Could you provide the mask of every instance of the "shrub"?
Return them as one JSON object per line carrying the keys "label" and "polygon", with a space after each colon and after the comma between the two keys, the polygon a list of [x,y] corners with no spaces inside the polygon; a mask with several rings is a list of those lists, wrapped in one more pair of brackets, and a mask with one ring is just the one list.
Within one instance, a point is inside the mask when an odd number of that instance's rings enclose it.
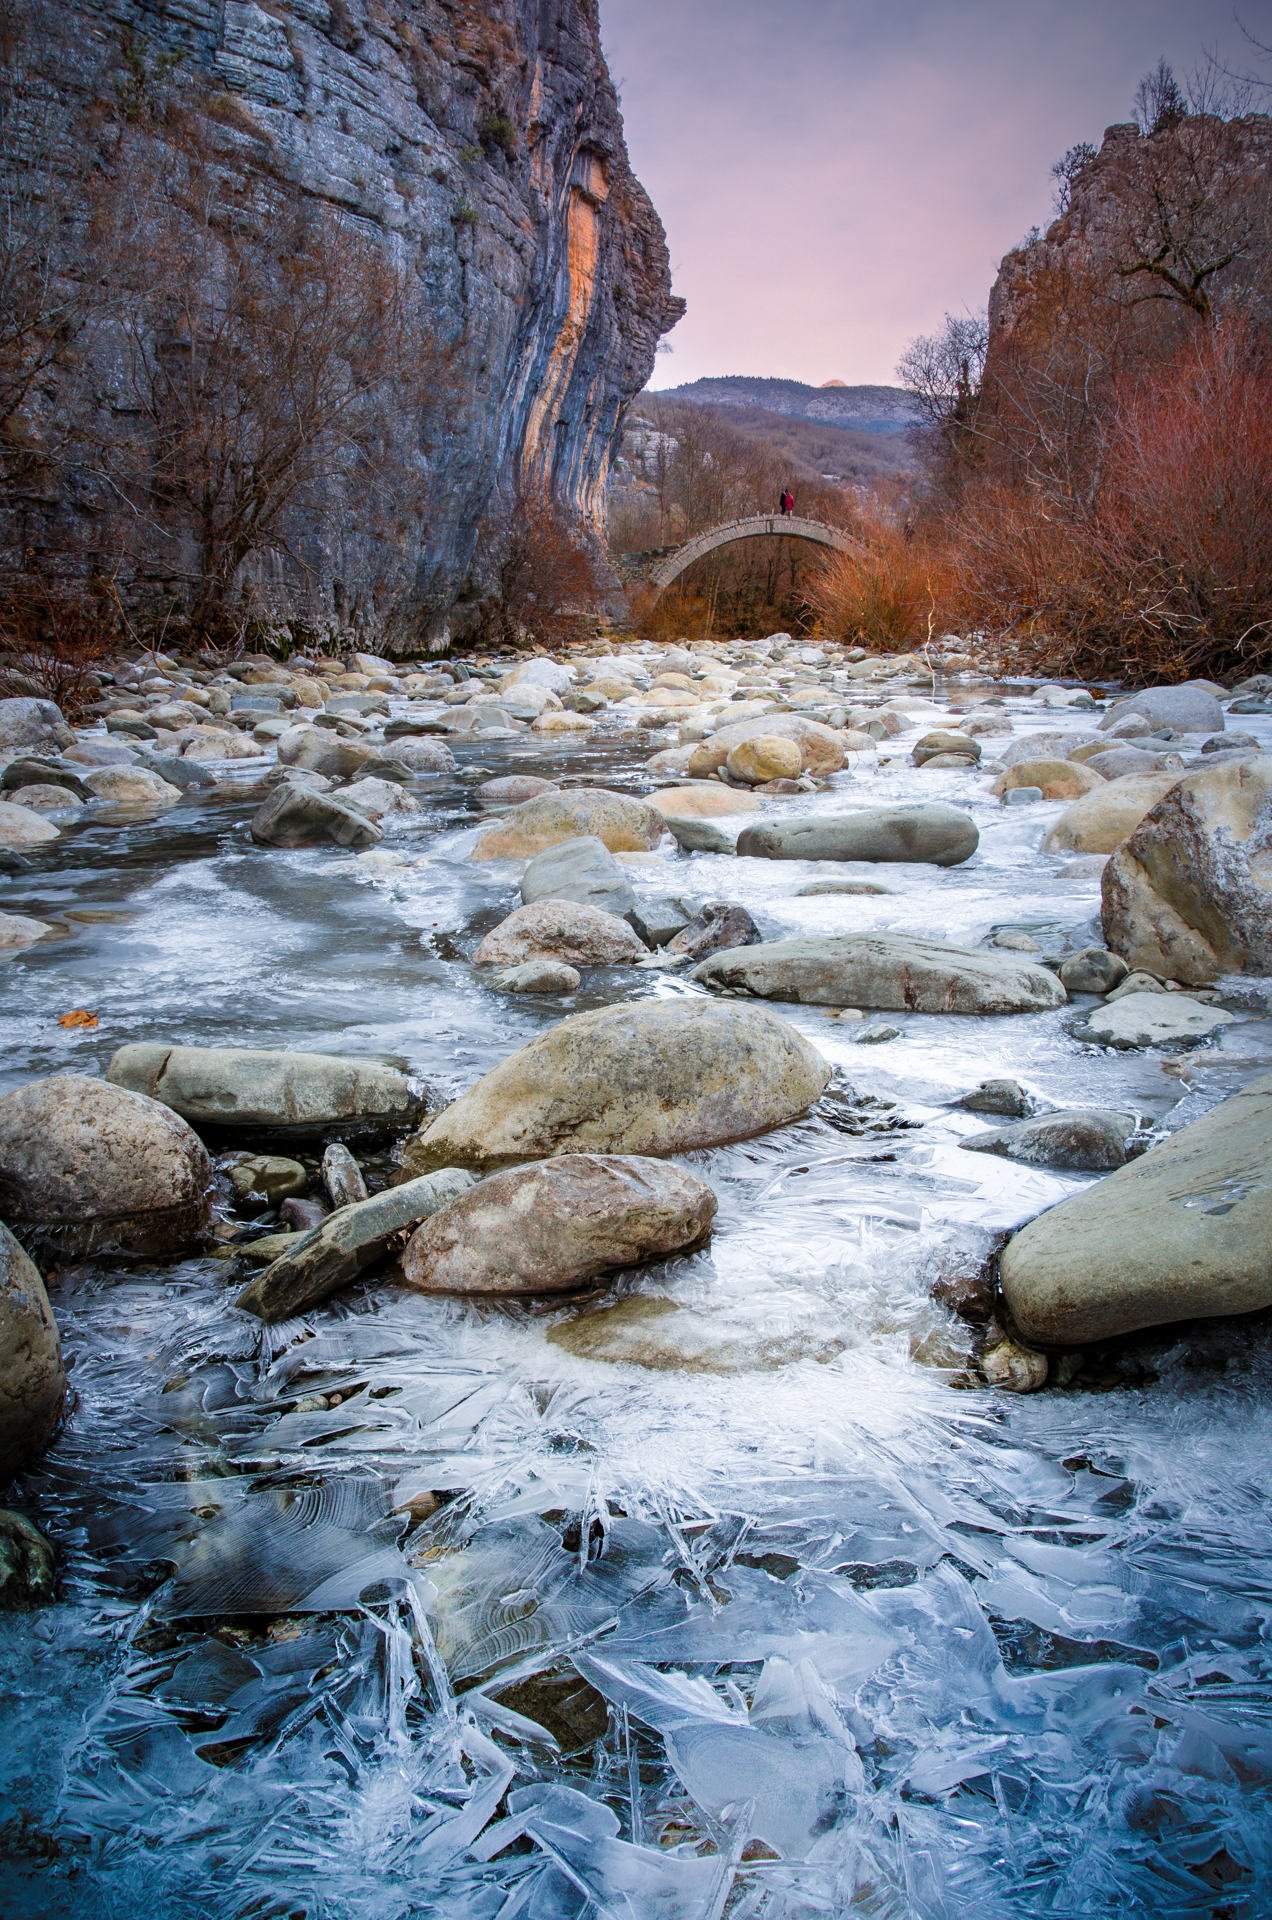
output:
{"label": "shrub", "polygon": [[1115,383],[1102,435],[1098,484],[1088,497],[1059,498],[1052,490],[991,478],[970,489],[954,518],[963,614],[1002,636],[1017,662],[1049,672],[1145,679],[1256,671],[1272,652],[1272,368],[1267,344],[1248,324],[1234,320],[1201,329],[1167,364],[1149,365]]}
{"label": "shrub", "polygon": [[485,633],[495,644],[521,646],[554,645],[576,637],[581,625],[593,614],[600,594],[594,557],[579,529],[569,524],[559,510],[547,503],[522,502],[511,514],[486,529],[487,538],[500,556],[496,590],[485,608]]}
{"label": "shrub", "polygon": [[124,637],[117,603],[107,587],[85,590],[79,582],[52,584],[30,578],[9,590],[0,604],[0,697],[12,694],[32,694],[54,701],[70,721],[78,721],[101,690],[95,667],[118,649]]}
{"label": "shrub", "polygon": [[852,553],[836,553],[809,585],[808,597],[818,616],[820,629],[831,637],[879,651],[892,651],[930,639],[947,614],[950,591],[949,562],[942,541],[931,532],[917,529],[897,513],[875,504],[864,513],[856,529],[859,547]]}

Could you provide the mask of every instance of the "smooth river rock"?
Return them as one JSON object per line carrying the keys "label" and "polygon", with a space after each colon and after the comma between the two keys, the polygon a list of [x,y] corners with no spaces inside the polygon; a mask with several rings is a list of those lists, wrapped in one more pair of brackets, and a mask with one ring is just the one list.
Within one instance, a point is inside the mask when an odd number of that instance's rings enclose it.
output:
{"label": "smooth river rock", "polygon": [[1056,853],[1110,854],[1132,833],[1148,812],[1162,799],[1180,777],[1176,771],[1133,775],[1106,781],[1070,805],[1050,829],[1043,842],[1044,852]]}
{"label": "smooth river rock", "polygon": [[1098,723],[1102,731],[1113,731],[1130,713],[1142,716],[1153,729],[1168,728],[1176,732],[1221,733],[1225,725],[1223,709],[1211,688],[1190,682],[1179,685],[1161,685],[1142,690],[1116,702]]}
{"label": "smooth river rock", "polygon": [[595,906],[549,897],[517,909],[483,938],[473,957],[476,967],[512,967],[532,959],[549,958],[577,966],[600,966],[633,963],[647,954],[647,947],[626,920]]}
{"label": "smooth river rock", "polygon": [[323,793],[285,780],[272,792],[253,817],[250,829],[252,839],[259,844],[290,849],[329,843],[360,850],[375,846],[382,836],[379,827],[362,812],[336,795]]}
{"label": "smooth river rock", "polygon": [[0,1211],[19,1235],[35,1238],[66,1254],[119,1253],[156,1256],[183,1250],[209,1220],[213,1175],[206,1149],[185,1121],[167,1107],[139,1093],[84,1075],[64,1074],[28,1084],[0,1097]]}
{"label": "smooth river rock", "polygon": [[197,1126],[297,1135],[317,1135],[332,1127],[344,1132],[385,1132],[410,1125],[421,1105],[402,1071],[374,1060],[323,1054],[237,1048],[169,1046],[159,1043],[133,1043],[116,1051],[106,1075],[111,1084],[149,1096]]}
{"label": "smooth river rock", "polygon": [[23,851],[57,842],[60,832],[39,811],[8,801],[0,801],[0,847]]}
{"label": "smooth river rock", "polygon": [[978,848],[979,833],[971,817],[957,808],[937,803],[915,803],[868,809],[838,816],[821,815],[767,822],[744,829],[737,842],[737,854],[787,860],[830,860],[933,864],[948,867],[966,862]]}
{"label": "smooth river rock", "polygon": [[1272,974],[1272,755],[1259,755],[1209,766],[1180,777],[1111,858],[1102,879],[1102,914],[1105,940],[1134,969],[1145,969],[1190,985],[1202,985],[1229,971]]}
{"label": "smooth river rock", "polygon": [[410,1171],[442,1161],[479,1165],[581,1152],[677,1153],[756,1135],[795,1119],[819,1098],[829,1078],[829,1065],[791,1025],[769,1010],[720,1004],[697,998],[627,1003],[571,1016],[497,1066],[408,1142],[403,1163]]}
{"label": "smooth river rock", "polygon": [[1128,1144],[1136,1130],[1135,1115],[1096,1109],[1076,1109],[1051,1112],[963,1140],[960,1144],[967,1150],[986,1153],[1031,1165],[1078,1172],[1107,1172],[1123,1166],[1128,1160]]}
{"label": "smooth river rock", "polygon": [[718,1208],[714,1193],[699,1177],[670,1163],[643,1156],[587,1153],[551,1159],[493,1174],[448,1204],[415,1232],[402,1259],[405,1284],[422,1292],[537,1295],[581,1288],[604,1273],[643,1263],[702,1243]]}
{"label": "smooth river rock", "polygon": [[582,836],[549,848],[529,862],[522,876],[520,890],[523,903],[528,906],[542,900],[555,899],[575,902],[621,917],[629,914],[635,903],[634,891],[623,869],[601,840],[594,836]]}
{"label": "smooth river rock", "polygon": [[65,1396],[66,1383],[57,1328],[40,1272],[7,1227],[0,1223],[0,1486],[38,1459],[58,1424]]}
{"label": "smooth river rock", "polygon": [[1116,995],[1091,1012],[1074,1029],[1077,1038],[1121,1050],[1155,1047],[1174,1049],[1191,1046],[1210,1037],[1235,1020],[1234,1014],[1198,1001],[1185,994],[1137,990]]}
{"label": "smooth river rock", "polygon": [[441,1168],[422,1178],[413,1179],[331,1214],[321,1225],[295,1239],[293,1244],[249,1283],[238,1296],[236,1306],[271,1324],[311,1309],[385,1256],[391,1241],[449,1203],[473,1184],[471,1174],[457,1168]]}
{"label": "smooth river rock", "polygon": [[807,1004],[927,1013],[1012,1014],[1054,1008],[1066,1002],[1065,989],[1051,972],[1026,960],[964,949],[903,934],[880,933],[801,937],[732,950],[712,956],[693,969],[690,978],[709,988]]}
{"label": "smooth river rock", "polygon": [[696,747],[689,761],[689,772],[696,777],[708,775],[724,767],[734,749],[748,741],[764,738],[779,738],[794,742],[799,747],[802,771],[820,775],[840,771],[847,762],[847,747],[841,732],[802,715],[769,713],[760,717],[729,722]]}
{"label": "smooth river rock", "polygon": [[13,749],[56,749],[73,745],[76,737],[55,702],[27,695],[0,699],[0,756]]}
{"label": "smooth river rock", "polygon": [[1269,1075],[1132,1163],[1035,1219],[1011,1240],[1001,1258],[1001,1283],[1011,1313],[1025,1338],[1043,1345],[1081,1344],[1186,1319],[1251,1312],[1272,1305],[1272,1080]]}
{"label": "smooth river rock", "polygon": [[599,839],[610,852],[653,850],[666,833],[661,815],[645,802],[623,794],[601,789],[577,788],[539,796],[510,810],[500,822],[483,832],[471,856],[477,860],[529,858],[563,842],[587,836]]}

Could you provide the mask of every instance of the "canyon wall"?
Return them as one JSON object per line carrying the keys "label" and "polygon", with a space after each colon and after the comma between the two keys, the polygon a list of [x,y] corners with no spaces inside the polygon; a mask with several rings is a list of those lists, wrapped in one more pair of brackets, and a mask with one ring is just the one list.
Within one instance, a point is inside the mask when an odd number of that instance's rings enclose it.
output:
{"label": "canyon wall", "polygon": [[[671,293],[664,230],[629,164],[615,92],[601,50],[596,0],[59,0],[9,0],[7,165],[31,176],[79,237],[68,272],[94,274],[93,235],[120,146],[149,148],[162,178],[175,123],[196,131],[220,203],[244,205],[264,187],[367,241],[416,290],[445,379],[426,432],[407,405],[393,429],[404,494],[423,477],[420,513],[389,530],[368,524],[356,472],[328,474],[288,509],[284,532],[243,567],[281,605],[303,597],[312,615],[374,629],[390,605],[400,645],[437,643],[487,586],[500,520],[521,500],[552,507],[595,536],[602,533],[607,478],[627,405],[648,381],[658,340],[683,310]],[[62,548],[117,566],[94,548],[94,516],[108,514],[102,475],[81,452],[78,461],[27,463],[24,484],[8,488],[1,563],[7,571],[54,566]],[[87,438],[103,451],[139,431],[118,316],[128,285],[72,351],[53,356],[24,404],[28,437],[75,408],[92,423]],[[190,572],[190,554],[172,534],[149,545],[132,537],[123,588],[132,600],[167,593]]]}

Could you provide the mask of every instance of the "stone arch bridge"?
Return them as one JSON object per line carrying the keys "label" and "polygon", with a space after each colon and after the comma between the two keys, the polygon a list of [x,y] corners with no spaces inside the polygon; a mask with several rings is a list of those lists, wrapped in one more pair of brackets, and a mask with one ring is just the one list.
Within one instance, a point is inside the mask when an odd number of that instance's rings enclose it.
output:
{"label": "stone arch bridge", "polygon": [[630,557],[628,564],[632,573],[641,575],[656,592],[661,593],[692,565],[717,549],[738,541],[763,537],[797,539],[847,554],[859,550],[859,543],[847,532],[801,516],[776,514],[735,520],[703,531],[678,548]]}

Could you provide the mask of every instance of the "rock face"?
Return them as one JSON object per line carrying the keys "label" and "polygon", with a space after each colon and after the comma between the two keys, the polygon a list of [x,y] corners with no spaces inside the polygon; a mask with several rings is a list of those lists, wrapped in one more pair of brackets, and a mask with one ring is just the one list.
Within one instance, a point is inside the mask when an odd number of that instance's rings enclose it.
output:
{"label": "rock face", "polygon": [[479,1165],[579,1152],[670,1154],[748,1137],[794,1120],[820,1096],[830,1075],[826,1063],[792,1026],[767,1010],[681,1000],[619,1005],[571,1017],[514,1054],[451,1105],[408,1144],[403,1163],[410,1169],[446,1161]]}
{"label": "rock face", "polygon": [[1167,794],[1180,775],[1169,772],[1134,774],[1107,781],[1071,804],[1045,837],[1042,847],[1048,852],[1111,854],[1135,829],[1148,812]]}
{"label": "rock face", "polygon": [[970,817],[959,809],[939,804],[915,803],[860,811],[843,815],[768,822],[744,829],[737,841],[737,854],[778,859],[841,860],[958,865],[970,858],[979,844],[978,830]]}
{"label": "rock face", "polygon": [[1228,761],[1185,775],[1143,819],[1109,862],[1102,879],[1105,939],[1131,966],[1196,986],[1229,972],[1272,973],[1272,754]]}
{"label": "rock face", "polygon": [[1048,1346],[1084,1343],[1191,1318],[1249,1312],[1272,1305],[1272,1077],[1265,1077],[1141,1158],[1039,1217],[1015,1236],[1002,1254],[1001,1281],[1010,1310],[1026,1338]]}
{"label": "rock face", "polygon": [[696,966],[689,977],[710,988],[808,1004],[931,1013],[998,1014],[1030,1012],[1059,1006],[1067,999],[1063,987],[1050,971],[1026,961],[954,947],[901,934],[866,934],[796,938],[719,953]]}
{"label": "rock face", "polygon": [[515,966],[532,959],[549,958],[580,966],[630,964],[646,955],[646,946],[625,920],[595,907],[557,899],[546,899],[518,909],[485,937],[474,956],[474,966]]}
{"label": "rock face", "polygon": [[135,1092],[81,1075],[66,1074],[31,1083],[0,1098],[0,1207],[15,1230],[71,1254],[121,1253],[155,1257],[184,1249],[209,1220],[212,1168],[204,1147],[184,1120],[159,1103]]}
{"label": "rock face", "polygon": [[700,1243],[709,1231],[718,1206],[712,1190],[694,1175],[662,1161],[635,1155],[577,1154],[507,1170],[484,1179],[432,1217],[413,1236],[402,1259],[406,1285],[423,1292],[534,1295],[579,1289],[604,1273],[658,1258]]}
{"label": "rock face", "polygon": [[58,1332],[40,1273],[8,1229],[0,1223],[0,1486],[35,1460],[50,1439],[60,1416],[66,1389]]}
{"label": "rock face", "polygon": [[171,1047],[154,1043],[137,1043],[120,1048],[109,1063],[109,1083],[157,1101],[197,1126],[306,1136],[337,1128],[341,1132],[385,1132],[408,1125],[420,1107],[403,1072],[376,1061],[329,1055],[255,1049]]}
{"label": "rock face", "polygon": [[[424,293],[429,337],[452,352],[445,429],[430,450],[428,504],[408,511],[400,540],[387,537],[360,472],[333,478],[324,498],[290,513],[286,545],[297,557],[294,588],[311,581],[330,615],[349,618],[348,583],[403,594],[417,629],[441,636],[470,568],[482,515],[508,507],[507,491],[555,501],[584,528],[600,529],[609,466],[627,403],[646,385],[658,339],[683,309],[671,296],[663,228],[630,168],[594,0],[491,0],[479,7],[438,0],[347,0],[321,7],[285,0],[266,8],[197,0],[172,11],[133,0],[53,0],[19,51],[55,155],[49,198],[69,205],[110,144],[98,141],[102,104],[144,84],[147,111],[127,115],[136,152],[161,180],[169,170],[165,131],[173,118],[193,128],[226,204],[245,205],[267,184],[296,216],[347,224]],[[118,401],[119,371],[108,342],[77,377],[61,372],[53,405],[88,415],[108,447],[139,428]],[[386,500],[410,501],[420,462],[420,425],[404,408],[394,422]],[[22,524],[39,545],[56,547],[85,503],[68,496]],[[158,538],[139,560],[140,585],[155,588],[192,570]],[[94,268],[77,225],[67,257],[91,279]]]}
{"label": "rock face", "polygon": [[474,850],[473,859],[529,858],[564,842],[583,837],[599,839],[610,852],[652,850],[664,836],[666,826],[661,816],[646,803],[609,790],[580,788],[543,795],[520,805],[504,815],[499,825],[483,833]]}

